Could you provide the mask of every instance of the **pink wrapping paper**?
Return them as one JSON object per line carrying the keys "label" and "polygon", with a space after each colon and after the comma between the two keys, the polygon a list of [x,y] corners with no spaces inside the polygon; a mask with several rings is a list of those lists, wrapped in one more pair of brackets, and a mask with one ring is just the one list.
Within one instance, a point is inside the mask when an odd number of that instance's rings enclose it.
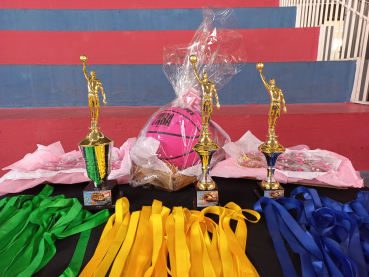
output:
{"label": "pink wrapping paper", "polygon": [[[73,184],[90,181],[90,179],[85,176],[83,172],[77,172],[75,173],[59,173],[53,176],[34,179],[28,179],[10,180],[6,180],[0,184],[0,195],[11,193],[18,193],[30,188],[34,187],[45,182],[47,183],[62,184]],[[129,182],[129,175],[125,175],[118,178],[118,184],[125,184]]]}
{"label": "pink wrapping paper", "polygon": [[[341,160],[341,162],[336,173],[333,169],[324,174],[311,179],[292,177],[288,177],[288,173],[283,174],[283,172],[276,170],[275,175],[276,179],[281,183],[297,183],[295,182],[308,183],[318,185],[324,185],[340,187],[351,187],[360,188],[364,186],[363,180],[360,176],[359,172],[355,171],[350,160],[347,158],[333,152],[328,151],[331,156]],[[227,155],[227,159],[216,164],[210,172],[210,176],[214,176],[228,178],[242,178],[247,177],[262,180],[266,178],[267,174],[266,168],[249,168],[238,165],[237,161],[229,155]],[[248,140],[240,141],[232,144],[232,150],[236,151],[235,145],[240,149],[245,148],[247,151],[254,150],[259,141],[249,132],[243,136],[248,138]],[[289,150],[297,150],[310,149],[305,145],[297,145],[299,146],[290,147]],[[223,147],[227,152],[227,145]],[[251,143],[243,143],[249,141]]]}
{"label": "pink wrapping paper", "polygon": [[[0,179],[0,195],[11,193],[17,193],[36,186],[42,183],[68,184],[72,184],[90,181],[85,170],[80,152],[75,150],[67,153],[65,153],[63,148],[59,141],[48,146],[38,145],[38,149],[33,153],[28,154],[21,160],[3,169],[4,170],[12,169]],[[114,168],[109,175],[109,179],[117,179],[119,184],[124,184],[129,182],[129,172],[131,165],[130,150],[137,138],[129,138],[120,149],[114,147],[113,154]]]}

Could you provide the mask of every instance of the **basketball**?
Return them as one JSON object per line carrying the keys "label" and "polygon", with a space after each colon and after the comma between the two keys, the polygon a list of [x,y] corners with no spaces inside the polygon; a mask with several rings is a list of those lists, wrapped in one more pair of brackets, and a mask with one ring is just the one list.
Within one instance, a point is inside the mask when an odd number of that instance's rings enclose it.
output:
{"label": "basketball", "polygon": [[200,162],[199,155],[191,147],[199,140],[201,131],[202,121],[201,115],[195,111],[188,109],[184,109],[171,107],[157,114],[150,122],[147,128],[146,137],[152,137],[160,141],[160,145],[157,151],[158,158],[173,165],[178,167],[180,169],[184,169]]}
{"label": "basketball", "polygon": [[87,56],[83,55],[80,56],[80,61],[84,63],[87,61]]}
{"label": "basketball", "polygon": [[189,59],[191,63],[196,63],[197,61],[197,57],[195,55],[191,55]]}
{"label": "basketball", "polygon": [[264,68],[264,64],[261,62],[259,62],[259,64],[258,62],[256,66],[257,70],[261,71],[259,70],[262,70]]}

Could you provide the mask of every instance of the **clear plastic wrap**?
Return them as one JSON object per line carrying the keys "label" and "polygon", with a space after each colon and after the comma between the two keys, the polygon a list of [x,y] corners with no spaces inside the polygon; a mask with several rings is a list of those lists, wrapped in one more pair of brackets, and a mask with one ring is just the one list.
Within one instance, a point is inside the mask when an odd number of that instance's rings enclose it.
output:
{"label": "clear plastic wrap", "polygon": [[[275,166],[276,169],[286,171],[314,172],[328,172],[333,169],[336,173],[341,161],[329,155],[328,151],[322,150],[293,150],[287,149],[278,159]],[[237,160],[239,165],[244,167],[253,168],[267,168],[267,164],[265,158],[260,151],[252,151],[247,154],[243,152],[239,154]]]}
{"label": "clear plastic wrap", "polygon": [[[206,72],[209,80],[213,83],[218,92],[236,74],[241,70],[246,60],[246,55],[242,36],[237,30],[237,19],[233,10],[226,8],[215,8],[207,7],[202,9],[204,19],[194,36],[190,44],[164,47],[163,69],[177,96],[173,101],[164,106],[154,113],[142,129],[136,142],[131,151],[132,163],[130,182],[132,186],[148,184],[170,191],[174,191],[195,181],[201,173],[201,168],[199,156],[192,148],[199,139],[202,128],[200,88],[191,63],[188,58],[192,55],[197,55],[196,67],[200,75]],[[225,144],[226,140],[230,141],[229,136],[215,122],[210,121],[211,136],[214,142],[221,146]],[[221,148],[213,157],[211,165],[224,158],[224,152]],[[220,104],[222,98],[220,94]]]}

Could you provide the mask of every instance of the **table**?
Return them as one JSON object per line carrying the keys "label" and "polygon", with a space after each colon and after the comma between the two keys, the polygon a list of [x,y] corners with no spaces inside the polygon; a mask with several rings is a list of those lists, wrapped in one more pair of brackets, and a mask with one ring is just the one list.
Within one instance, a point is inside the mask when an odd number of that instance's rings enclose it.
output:
{"label": "table", "polygon": [[[257,270],[261,277],[277,277],[283,275],[271,238],[268,231],[264,215],[263,215],[258,223],[247,223],[248,235],[246,250],[246,254]],[[141,210],[143,206],[151,206],[154,199],[162,201],[164,206],[172,209],[175,206],[181,206],[192,209],[192,200],[195,194],[195,188],[192,184],[176,192],[169,192],[152,189],[145,189],[141,187],[132,187],[128,185],[122,185],[121,188],[124,192],[130,203],[130,212]],[[227,179],[214,177],[219,187],[220,204],[223,206],[229,202],[234,202],[244,209],[252,209],[258,198],[253,192],[257,185],[256,181],[245,179]],[[79,234],[55,242],[57,250],[56,254],[46,266],[33,276],[59,276],[67,267],[74,252],[79,236]],[[342,190],[331,188],[310,187],[317,189],[319,196],[326,196],[340,202],[346,203],[352,200],[356,199],[357,193],[360,189],[352,189]],[[69,185],[55,184],[52,196],[63,194],[68,198],[77,198],[82,204],[82,191],[86,187],[87,183]],[[100,225],[92,230],[89,242],[83,262],[82,269],[87,263],[93,255],[104,227],[104,225]],[[301,270],[299,257],[287,245],[287,249],[297,272],[301,276],[300,272]],[[19,194],[37,195],[45,185],[40,185],[36,187],[27,190]],[[289,196],[292,190],[299,185],[283,184],[285,191],[285,195]],[[233,222],[232,228],[235,228],[237,222]],[[218,222],[216,216],[211,217]],[[13,196],[18,194],[9,194],[8,196]],[[368,190],[366,187],[360,190]]]}

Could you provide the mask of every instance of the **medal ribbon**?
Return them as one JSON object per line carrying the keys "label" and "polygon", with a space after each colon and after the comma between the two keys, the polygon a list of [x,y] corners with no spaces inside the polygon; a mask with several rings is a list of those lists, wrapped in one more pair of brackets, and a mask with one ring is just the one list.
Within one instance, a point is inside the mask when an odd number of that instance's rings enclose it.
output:
{"label": "medal ribbon", "polygon": [[[129,214],[129,204],[127,198],[121,198],[116,206],[116,213],[111,216],[105,227],[94,255],[82,272],[80,276],[86,277],[93,276],[105,276],[111,265],[110,276],[143,277],[167,277],[168,273],[174,277],[234,277],[259,276],[257,272],[245,254],[247,235],[247,229],[245,220],[255,223],[260,219],[259,213],[251,210],[243,210],[234,203],[229,203],[224,207],[214,206],[206,208],[201,211],[193,211],[180,207],[174,207],[172,212],[155,199],[151,207],[145,206],[139,211]],[[219,215],[219,225],[205,215],[209,213]],[[237,220],[237,227],[234,233],[230,226],[230,220]],[[252,214],[257,219],[249,220],[243,213]],[[167,266],[169,254],[170,268]]]}
{"label": "medal ribbon", "polygon": [[81,232],[81,234],[73,256],[68,267],[61,276],[66,277],[76,277],[80,270],[90,235],[91,229],[107,221],[109,216],[109,211],[105,210],[93,215],[87,211],[83,210],[81,205],[76,198],[67,199],[62,195],[51,197],[50,196],[54,188],[47,184],[38,196],[31,196],[25,195],[5,198],[0,201],[0,276],[17,276],[22,277],[31,276],[45,266],[56,253],[55,241]]}
{"label": "medal ribbon", "polygon": [[[286,249],[284,240],[286,240],[294,252],[300,255],[302,271],[302,276],[306,277],[315,276],[345,276],[349,277],[368,276],[369,268],[369,223],[369,192],[360,191],[356,200],[343,204],[325,197],[320,197],[315,189],[309,189],[305,187],[299,187],[291,192],[291,198],[284,198],[273,200],[263,197],[255,204],[254,209],[261,213],[265,213],[268,228],[272,238],[283,272],[285,276],[297,276],[296,272]],[[296,210],[296,219],[290,215],[289,210]],[[294,199],[299,194],[303,194],[304,200]]]}

